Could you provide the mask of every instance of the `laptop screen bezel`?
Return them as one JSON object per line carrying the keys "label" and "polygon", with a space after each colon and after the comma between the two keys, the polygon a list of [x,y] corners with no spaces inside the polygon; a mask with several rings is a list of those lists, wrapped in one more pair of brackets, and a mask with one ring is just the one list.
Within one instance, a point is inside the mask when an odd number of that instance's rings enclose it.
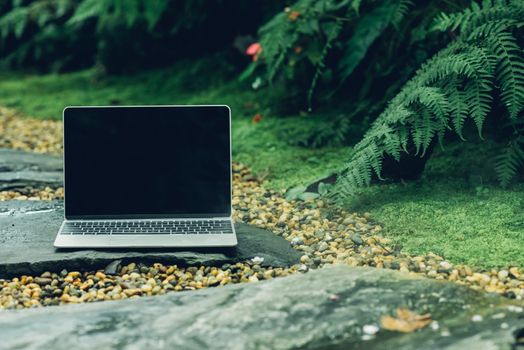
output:
{"label": "laptop screen bezel", "polygon": [[[232,186],[233,188],[232,164],[231,108],[227,105],[121,105],[117,106],[68,106],[63,109],[62,117],[63,127],[63,170],[64,202],[64,216],[66,220],[106,219],[120,219],[124,220],[133,219],[162,219],[205,218],[231,218],[232,212]],[[112,108],[170,108],[174,109],[179,108],[188,108],[186,107],[197,108],[202,107],[207,108],[211,107],[222,108],[226,108],[228,112],[228,121],[229,125],[228,129],[229,137],[229,162],[230,188],[228,200],[228,207],[229,211],[225,213],[209,213],[187,214],[144,214],[122,215],[72,215],[68,213],[66,179],[67,175],[66,152],[66,129],[67,119],[73,117],[71,113],[87,109],[94,109],[101,108],[105,109]]]}

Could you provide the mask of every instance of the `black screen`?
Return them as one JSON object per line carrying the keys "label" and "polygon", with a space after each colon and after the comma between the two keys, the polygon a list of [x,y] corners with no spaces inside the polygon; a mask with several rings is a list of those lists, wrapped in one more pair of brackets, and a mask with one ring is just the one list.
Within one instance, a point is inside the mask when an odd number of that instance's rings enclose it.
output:
{"label": "black screen", "polygon": [[164,106],[160,107],[68,107],[64,111],[65,192],[66,218],[74,218],[79,216],[102,217],[185,217],[206,214],[210,216],[229,216],[231,208],[230,112],[228,106]]}

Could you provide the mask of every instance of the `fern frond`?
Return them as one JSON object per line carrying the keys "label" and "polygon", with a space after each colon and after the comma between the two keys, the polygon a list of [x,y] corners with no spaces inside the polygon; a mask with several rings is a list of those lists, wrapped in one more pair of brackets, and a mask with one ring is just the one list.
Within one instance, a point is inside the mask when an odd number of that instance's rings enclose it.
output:
{"label": "fern frond", "polygon": [[297,32],[292,30],[293,29],[292,24],[287,18],[286,14],[283,12],[276,15],[274,18],[259,29],[259,33],[261,37],[260,43],[263,49],[262,55],[268,67],[268,81],[272,81],[274,77],[283,64],[289,51],[297,40],[299,36]]}
{"label": "fern frond", "polygon": [[403,19],[405,18],[408,13],[410,9],[414,4],[413,1],[409,0],[399,0],[396,9],[394,10],[392,18],[391,23],[395,28],[398,28]]}
{"label": "fern frond", "polygon": [[498,58],[498,64],[496,68],[496,81],[500,84],[501,98],[508,110],[509,114],[512,119],[516,119],[518,114],[524,108],[524,63],[522,50],[518,45],[515,38],[509,32],[501,32],[489,37],[488,42],[490,48]]}
{"label": "fern frond", "polygon": [[496,157],[495,162],[495,170],[498,178],[502,186],[507,186],[513,177],[516,175],[519,168],[524,165],[524,137],[520,137],[508,143],[504,150],[500,155]]}
{"label": "fern frond", "polygon": [[450,14],[443,13],[436,17],[433,26],[433,30],[445,31],[449,30],[454,31],[458,30],[463,38],[467,38],[474,31],[478,30],[484,24],[488,22],[493,22],[514,21],[515,25],[519,26],[523,23],[524,13],[524,8],[521,2],[517,1],[496,0],[492,1],[483,1],[481,5],[473,1],[470,7],[461,12]]}
{"label": "fern frond", "polygon": [[4,41],[10,33],[14,34],[16,38],[21,37],[26,26],[29,20],[29,7],[20,7],[14,9],[0,18],[0,36]]}
{"label": "fern frond", "polygon": [[453,126],[454,130],[461,139],[461,140],[465,141],[462,131],[466,120],[469,116],[469,107],[466,101],[466,96],[463,90],[460,89],[456,79],[454,79],[447,83],[444,87],[449,100],[450,108],[450,113],[451,123]]}
{"label": "fern frond", "polygon": [[352,0],[351,3],[351,7],[354,12],[358,15],[359,13],[361,2],[361,0]]}
{"label": "fern frond", "polygon": [[354,191],[355,187],[353,186],[361,187],[368,186],[371,182],[373,170],[379,177],[382,164],[383,155],[375,143],[370,143],[367,145],[359,149],[359,151],[354,153],[354,157],[351,160],[355,166],[349,169],[344,173],[343,178],[348,186],[344,188],[349,192]]}
{"label": "fern frond", "polygon": [[149,30],[153,30],[156,25],[168,7],[169,3],[169,0],[149,0],[142,3],[143,8],[143,13],[146,20],[148,24]]}
{"label": "fern frond", "polygon": [[344,46],[344,53],[342,58],[339,63],[340,76],[342,81],[348,79],[356,68],[364,58],[369,48],[391,23],[399,23],[408,11],[411,1],[399,0],[393,1],[385,1],[371,10],[368,14],[362,15],[354,30],[353,34],[349,39]]}
{"label": "fern frond", "polygon": [[83,0],[80,4],[76,9],[74,13],[71,18],[70,17],[66,24],[73,25],[77,25],[89,19],[100,15],[109,12],[111,6],[111,2],[106,0]]}

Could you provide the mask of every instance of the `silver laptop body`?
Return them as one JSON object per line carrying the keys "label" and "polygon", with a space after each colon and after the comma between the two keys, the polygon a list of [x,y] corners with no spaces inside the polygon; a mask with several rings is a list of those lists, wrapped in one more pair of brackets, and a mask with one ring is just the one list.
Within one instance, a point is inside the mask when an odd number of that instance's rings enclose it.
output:
{"label": "silver laptop body", "polygon": [[58,248],[113,248],[224,247],[237,245],[237,238],[232,220],[231,119],[230,107],[222,105],[200,106],[128,106],[66,107],[63,113],[64,137],[64,167],[65,217],[53,245]]}

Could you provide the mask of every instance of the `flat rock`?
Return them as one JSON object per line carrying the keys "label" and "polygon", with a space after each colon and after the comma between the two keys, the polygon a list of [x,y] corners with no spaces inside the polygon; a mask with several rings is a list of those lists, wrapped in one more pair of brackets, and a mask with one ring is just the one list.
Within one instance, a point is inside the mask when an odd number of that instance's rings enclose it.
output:
{"label": "flat rock", "polygon": [[300,253],[292,248],[289,242],[269,231],[241,223],[235,224],[239,245],[234,248],[220,248],[189,250],[165,249],[138,249],[128,250],[124,249],[106,250],[55,250],[53,242],[63,219],[63,203],[59,201],[0,201],[0,276],[9,276],[17,274],[37,274],[47,270],[58,271],[64,268],[68,270],[81,269],[101,268],[115,260],[169,263],[183,265],[220,265],[226,263],[234,263],[251,259],[257,256],[265,259],[262,265],[279,267],[290,266],[299,262]]}
{"label": "flat rock", "polygon": [[61,186],[63,182],[63,165],[62,157],[44,154],[33,153],[19,150],[7,149],[0,149],[0,190],[8,190],[27,187],[57,186]]}
{"label": "flat rock", "polygon": [[[136,349],[414,349],[512,349],[517,349],[516,336],[523,332],[524,320],[518,318],[524,313],[501,297],[479,293],[459,285],[416,277],[390,270],[367,268],[354,268],[339,265],[293,276],[256,283],[242,284],[129,300],[0,312],[0,326],[2,337],[0,348],[5,349]],[[373,336],[363,334],[364,325],[378,325],[381,315],[391,314],[398,306],[406,306],[419,313],[429,312],[438,325],[407,334],[380,330]],[[471,321],[473,315],[482,315],[482,320],[478,322]]]}

